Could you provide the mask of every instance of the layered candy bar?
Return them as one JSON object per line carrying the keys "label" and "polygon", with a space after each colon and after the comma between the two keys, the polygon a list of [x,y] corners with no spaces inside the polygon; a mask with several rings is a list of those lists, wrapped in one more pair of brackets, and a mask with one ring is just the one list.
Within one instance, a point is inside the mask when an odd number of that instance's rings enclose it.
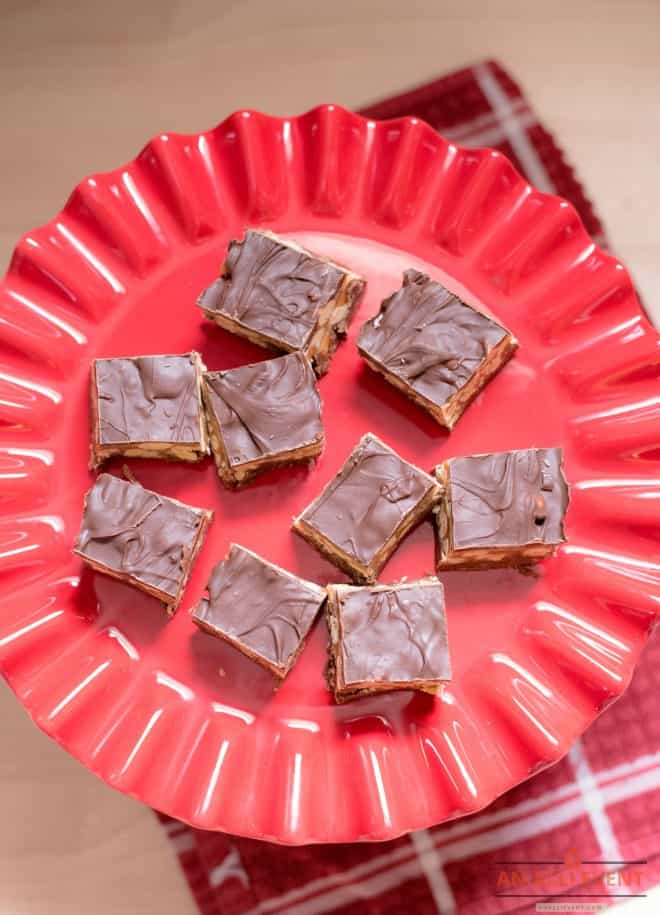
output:
{"label": "layered candy bar", "polygon": [[176,610],[212,517],[212,511],[193,507],[108,474],[101,474],[86,495],[81,527],[74,550],[86,564],[98,571],[125,582],[155,597],[163,603],[170,614]]}
{"label": "layered candy bar", "polygon": [[439,283],[414,269],[404,272],[402,287],[383,302],[377,315],[362,326],[358,340],[358,350],[368,365],[446,428],[452,429],[466,408],[494,375],[513,356],[518,344],[510,331],[480,311],[467,304]]}
{"label": "layered candy bar", "polygon": [[354,587],[346,585],[328,585],[327,617],[330,637],[328,675],[328,684],[338,702],[389,691],[413,689],[433,694],[439,693],[444,683],[451,679],[451,672],[443,587],[436,578],[429,578],[416,581],[368,587]]}
{"label": "layered candy bar", "polygon": [[220,478],[229,487],[243,486],[264,470],[297,462],[308,461],[320,453],[324,439],[321,418],[321,402],[313,370],[303,353],[294,353],[285,356],[224,371],[205,373],[203,381],[203,396],[207,414],[211,446]]}
{"label": "layered candy bar", "polygon": [[183,355],[159,355],[98,359],[93,362],[91,376],[91,416],[92,434],[90,466],[95,469],[110,457],[164,458],[187,461],[199,461],[209,453],[205,418],[201,400],[201,378],[205,368],[198,353],[191,352]]}
{"label": "layered candy bar", "polygon": [[455,568],[471,569],[526,565],[551,555],[564,540],[564,517],[569,503],[569,491],[562,467],[562,451],[558,448],[533,448],[513,451],[453,458],[438,466],[435,474],[444,491],[444,496],[435,512],[436,522],[437,568],[441,570]]}
{"label": "layered candy bar", "polygon": [[440,489],[433,478],[402,458],[370,432],[362,438],[341,469],[320,494],[294,521],[293,529],[327,558],[359,583],[373,583],[383,566],[405,536],[428,515],[440,496]]}
{"label": "layered candy bar", "polygon": [[346,333],[354,311],[365,286],[365,280],[350,270],[329,260],[318,257],[291,241],[279,238],[272,232],[248,229],[243,239],[230,241],[220,277],[201,293],[198,303],[206,317],[225,329],[259,345],[283,352],[300,351],[306,355],[319,376],[326,372],[335,349]]}
{"label": "layered candy bar", "polygon": [[226,558],[215,566],[208,583],[207,594],[193,611],[192,619],[200,629],[227,642],[239,651],[268,670],[279,679],[283,679],[294,665],[302,649],[307,635],[326,597],[325,590],[269,562],[242,546],[232,544]]}

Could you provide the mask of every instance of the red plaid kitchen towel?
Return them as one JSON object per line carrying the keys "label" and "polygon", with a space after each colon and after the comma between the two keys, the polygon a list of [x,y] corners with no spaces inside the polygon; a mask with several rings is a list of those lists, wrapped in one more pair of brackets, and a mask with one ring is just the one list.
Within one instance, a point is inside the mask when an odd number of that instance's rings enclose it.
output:
{"label": "red plaid kitchen towel", "polygon": [[[660,880],[660,639],[651,640],[627,694],[595,722],[561,762],[505,795],[483,812],[387,843],[289,848],[197,830],[161,817],[203,915],[317,915],[334,912],[368,915],[424,915],[437,912],[470,915],[535,912],[537,903],[611,904],[624,895],[639,895]],[[484,62],[363,110],[374,119],[416,114],[449,138],[465,145],[486,145],[502,150],[537,187],[559,194],[573,202],[592,236],[604,243],[603,228],[573,171],[549,132],[540,124],[517,84],[497,62]]]}

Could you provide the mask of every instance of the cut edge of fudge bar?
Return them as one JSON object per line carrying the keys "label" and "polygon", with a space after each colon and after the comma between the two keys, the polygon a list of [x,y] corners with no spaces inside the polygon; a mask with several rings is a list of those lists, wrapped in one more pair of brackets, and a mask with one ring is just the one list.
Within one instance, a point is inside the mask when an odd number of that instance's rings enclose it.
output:
{"label": "cut edge of fudge bar", "polygon": [[[531,542],[517,546],[453,548],[450,539],[453,521],[450,468],[451,458],[436,467],[434,472],[443,492],[443,497],[434,510],[436,567],[437,571],[470,570],[476,571],[504,567],[522,567],[529,566],[554,554],[561,543],[566,542],[564,531],[565,510],[561,522],[561,539],[556,541],[542,542]],[[565,488],[566,492],[567,508],[570,495],[570,488],[564,473],[562,454],[559,466],[559,481]],[[482,453],[469,457],[486,457],[490,453]],[[560,450],[562,449],[515,449],[518,450]]]}
{"label": "cut edge of fudge bar", "polygon": [[485,386],[512,357],[519,345],[517,340],[507,331],[505,337],[490,350],[475,373],[468,379],[466,383],[441,405],[434,403],[385,367],[358,344],[358,349],[366,364],[374,371],[379,374],[394,387],[401,391],[411,401],[426,411],[442,426],[451,431],[467,408]]}
{"label": "cut edge of fudge bar", "polygon": [[[249,327],[222,312],[204,307],[198,298],[198,304],[206,317],[222,328],[257,345],[280,353],[302,351],[308,358],[316,374],[320,377],[328,371],[330,361],[338,345],[346,335],[355,310],[366,285],[366,280],[346,267],[327,258],[318,255],[290,240],[281,238],[271,231],[258,229],[245,229],[267,237],[277,244],[293,249],[314,260],[326,263],[342,273],[342,280],[335,296],[321,307],[313,332],[305,345],[299,349],[267,334]],[[220,277],[227,277],[227,264],[223,262],[220,272]]]}
{"label": "cut edge of fudge bar", "polygon": [[[339,584],[329,584],[327,588],[326,617],[329,635],[328,656],[326,671],[326,678],[328,686],[338,704],[387,692],[406,690],[415,690],[439,697],[448,679],[433,678],[402,681],[357,681],[349,686],[345,685],[343,673],[341,605],[343,597],[353,591],[362,590],[351,585]],[[442,584],[436,577],[428,576],[414,581],[403,581],[391,584],[379,584],[370,586],[369,590],[379,592],[389,592],[393,590],[404,590],[412,586],[440,588],[443,598],[444,611],[444,589]]]}
{"label": "cut edge of fudge bar", "polygon": [[[367,585],[374,584],[381,570],[404,538],[426,518],[440,498],[442,491],[434,478],[404,459],[372,433],[366,433],[352,450],[350,455],[315,499],[304,508],[300,515],[294,518],[292,529],[317,550],[323,556],[351,577],[355,583]],[[353,453],[368,438],[375,440],[379,445],[429,480],[429,489],[423,498],[403,517],[380,549],[368,564],[362,563],[335,544],[315,527],[307,522],[304,516],[322,499],[327,489],[342,471]]]}
{"label": "cut edge of fudge bar", "polygon": [[[210,394],[208,378],[224,372],[206,372],[202,378],[202,396],[206,417],[210,447],[216,466],[218,475],[225,486],[232,488],[240,488],[248,484],[263,472],[286,466],[311,460],[319,455],[323,450],[325,439],[323,429],[318,439],[302,446],[284,451],[267,454],[239,464],[234,464],[230,461]],[[300,354],[302,359],[307,358]]]}
{"label": "cut edge of fudge bar", "polygon": [[98,406],[99,395],[96,369],[98,361],[108,361],[112,358],[133,360],[144,357],[133,356],[108,357],[108,359],[96,359],[92,362],[90,382],[90,407],[92,432],[91,436],[89,469],[96,470],[112,457],[160,459],[189,462],[199,462],[209,455],[210,449],[206,418],[202,401],[201,379],[206,367],[199,353],[191,351],[183,354],[149,354],[148,358],[166,358],[170,356],[189,356],[194,366],[197,378],[196,398],[198,403],[199,423],[199,440],[195,442],[174,442],[142,441],[137,440],[125,443],[101,443],[99,432],[100,428]]}
{"label": "cut edge of fudge bar", "polygon": [[304,579],[273,563],[251,550],[238,544],[232,542],[222,562],[226,562],[234,550],[238,550],[249,555],[263,565],[272,569],[281,575],[295,582],[318,597],[319,605],[308,631],[290,656],[286,664],[280,665],[267,659],[235,636],[201,618],[198,614],[203,605],[208,604],[209,600],[208,596],[203,597],[190,613],[193,623],[202,631],[227,643],[246,657],[255,662],[282,681],[290,672],[295,665],[306,644],[307,638],[314,622],[327,598],[327,590],[308,580]]}
{"label": "cut edge of fudge bar", "polygon": [[[213,511],[193,506],[171,497],[164,496],[152,490],[144,490],[148,493],[162,499],[176,504],[199,515],[200,521],[188,560],[175,595],[170,594],[129,574],[125,574],[93,559],[78,547],[80,536],[79,534],[72,552],[81,558],[84,563],[94,570],[136,588],[138,590],[148,594],[163,603],[169,616],[173,616],[179,606],[196,560],[205,538],[207,530],[213,518]],[[85,495],[83,506],[83,517],[86,510],[89,495],[94,486],[105,474],[100,475]],[[140,483],[129,483],[143,489]]]}

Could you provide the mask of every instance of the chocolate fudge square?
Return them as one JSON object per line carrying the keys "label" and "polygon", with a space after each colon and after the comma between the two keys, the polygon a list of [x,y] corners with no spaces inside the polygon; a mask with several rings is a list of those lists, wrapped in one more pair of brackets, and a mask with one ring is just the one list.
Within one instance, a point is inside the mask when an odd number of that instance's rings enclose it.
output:
{"label": "chocolate fudge square", "polygon": [[450,459],[436,468],[436,475],[444,490],[444,497],[436,510],[437,566],[439,570],[455,568],[482,568],[526,565],[553,554],[558,546],[565,540],[563,523],[569,500],[569,489],[562,470],[562,451],[558,448],[534,448]]}
{"label": "chocolate fudge square", "polygon": [[402,287],[382,303],[379,313],[361,328],[357,344],[360,353],[368,365],[425,410],[442,426],[451,430],[469,404],[502,366],[513,356],[518,344],[510,332],[489,317],[467,304],[439,283],[414,269],[404,272]]}
{"label": "chocolate fudge square", "polygon": [[206,373],[203,379],[203,397],[207,414],[211,445],[220,478],[229,487],[241,486],[253,479],[258,473],[276,467],[311,459],[321,452],[324,438],[321,417],[321,402],[312,368],[303,353],[295,353],[226,371]]}
{"label": "chocolate fudge square", "polygon": [[332,355],[341,339],[345,336],[354,311],[365,286],[363,279],[344,267],[315,255],[292,242],[279,238],[271,232],[247,229],[243,241],[230,241],[221,276],[200,295],[198,303],[206,316],[220,326],[259,345],[286,352],[300,351],[307,356],[318,375],[326,373]]}
{"label": "chocolate fudge square", "polygon": [[317,499],[306,508],[294,522],[293,529],[327,558],[359,583],[372,583],[390,556],[405,536],[428,515],[442,492],[431,476],[404,460],[370,432],[362,438],[339,472],[328,484]]}
{"label": "chocolate fudge square", "polygon": [[451,671],[443,588],[437,579],[429,578],[406,583],[360,587],[328,585],[327,617],[330,636],[328,674],[328,683],[338,703],[387,691],[412,689],[438,695],[444,683],[451,679]]}
{"label": "chocolate fudge square", "polygon": [[101,474],[86,495],[81,528],[74,550],[91,568],[132,585],[162,601],[170,614],[176,610],[212,517],[211,511],[193,507],[143,488],[139,484],[125,481],[109,474]]}
{"label": "chocolate fudge square", "polygon": [[192,352],[182,355],[159,355],[98,359],[93,362],[91,376],[91,404],[92,436],[90,466],[95,469],[111,456],[150,458],[164,458],[186,461],[199,461],[209,453],[205,419],[201,401],[201,378],[205,367],[198,353]]}
{"label": "chocolate fudge square", "polygon": [[197,626],[208,633],[224,640],[282,680],[287,675],[295,663],[303,647],[305,639],[326,597],[325,590],[282,569],[240,545],[232,544],[226,558],[214,567],[208,585],[208,595],[194,608],[192,617]]}

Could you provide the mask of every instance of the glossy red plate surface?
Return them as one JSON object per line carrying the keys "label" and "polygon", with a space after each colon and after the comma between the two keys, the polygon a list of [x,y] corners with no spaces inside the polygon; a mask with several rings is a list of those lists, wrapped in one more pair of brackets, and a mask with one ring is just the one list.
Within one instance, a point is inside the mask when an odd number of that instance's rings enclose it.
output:
{"label": "glossy red plate surface", "polygon": [[[0,661],[3,673],[37,724],[111,785],[194,825],[291,843],[383,839],[475,810],[561,755],[607,703],[624,690],[658,608],[660,576],[657,559],[660,435],[657,390],[658,337],[641,314],[626,270],[591,242],[571,205],[533,190],[499,153],[457,148],[413,118],[376,124],[330,105],[289,120],[242,111],[200,136],[161,135],[125,168],[82,181],[55,220],[20,241],[0,293]],[[291,518],[316,495],[367,429],[425,468],[452,455],[561,443],[573,495],[567,522],[568,543],[531,578],[509,571],[445,574],[454,679],[441,700],[403,692],[334,707],[323,683],[326,629],[320,621],[294,672],[276,693],[269,675],[220,642],[195,630],[187,613],[232,539],[321,584],[342,576],[289,531]],[[226,368],[268,355],[204,322],[194,303],[199,291],[216,276],[228,240],[249,225],[266,225],[367,275],[369,285],[362,307],[321,386],[328,447],[315,467],[272,473],[238,494],[222,490],[210,460],[200,467],[133,460],[132,469],[145,486],[215,510],[215,519],[179,612],[170,623],[157,603],[110,579],[84,571],[70,551],[79,523],[83,492],[89,487],[87,390],[89,361],[96,356],[201,350],[210,369]],[[358,329],[409,266],[418,266],[489,309],[519,337],[521,350],[467,411],[450,437],[361,363],[354,344]],[[422,575],[432,569],[432,531],[427,523],[407,540],[387,566],[382,579]]]}

